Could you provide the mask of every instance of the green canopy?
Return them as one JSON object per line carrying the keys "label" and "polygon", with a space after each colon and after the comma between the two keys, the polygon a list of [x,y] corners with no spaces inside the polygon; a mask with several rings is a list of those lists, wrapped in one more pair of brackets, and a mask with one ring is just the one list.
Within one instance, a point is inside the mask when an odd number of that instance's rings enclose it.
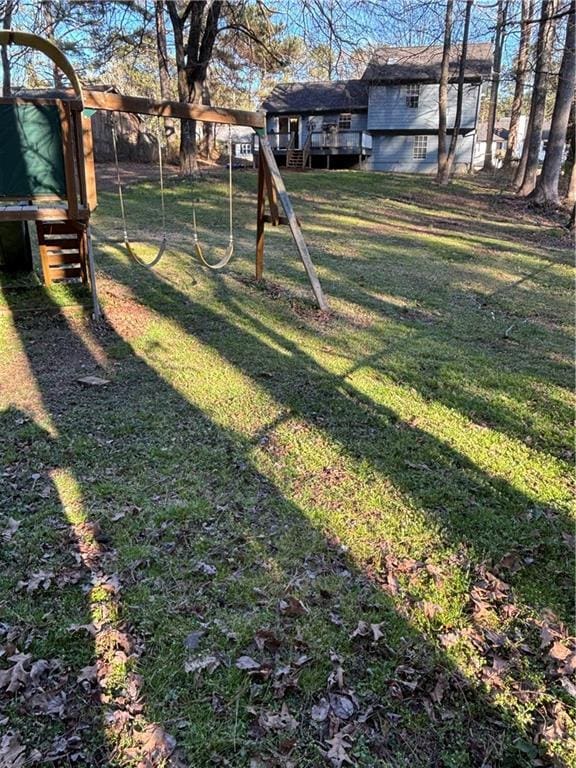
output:
{"label": "green canopy", "polygon": [[0,197],[23,198],[45,195],[66,196],[66,188],[60,117],[57,105],[45,105],[30,102],[25,104],[19,103],[10,103],[0,104]]}

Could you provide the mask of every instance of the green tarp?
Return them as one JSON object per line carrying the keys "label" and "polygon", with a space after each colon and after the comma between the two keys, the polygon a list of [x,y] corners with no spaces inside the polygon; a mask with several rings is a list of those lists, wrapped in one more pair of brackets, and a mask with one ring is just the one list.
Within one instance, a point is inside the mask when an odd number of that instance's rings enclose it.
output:
{"label": "green tarp", "polygon": [[60,118],[56,105],[24,104],[10,104],[0,104],[0,197],[23,198],[45,195],[55,195],[65,198],[66,190]]}

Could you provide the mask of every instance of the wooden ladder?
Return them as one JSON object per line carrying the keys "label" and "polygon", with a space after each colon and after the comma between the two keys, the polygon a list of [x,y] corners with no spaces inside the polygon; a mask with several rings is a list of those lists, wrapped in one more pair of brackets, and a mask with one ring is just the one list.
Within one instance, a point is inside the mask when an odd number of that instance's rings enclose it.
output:
{"label": "wooden ladder", "polygon": [[69,220],[56,222],[37,221],[36,225],[39,249],[45,285],[50,285],[55,282],[87,282],[87,231],[84,225]]}

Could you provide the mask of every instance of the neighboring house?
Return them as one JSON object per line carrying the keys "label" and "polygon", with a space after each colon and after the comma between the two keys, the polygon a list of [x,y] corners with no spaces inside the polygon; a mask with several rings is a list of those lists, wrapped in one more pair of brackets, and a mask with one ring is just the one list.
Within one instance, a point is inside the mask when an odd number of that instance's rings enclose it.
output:
{"label": "neighboring house", "polygon": [[[507,150],[509,133],[510,121],[510,117],[505,117],[497,120],[495,124],[492,140],[492,159],[495,167],[501,167],[503,159]],[[479,169],[483,167],[486,150],[488,125],[485,121],[477,126],[477,138],[475,146],[474,161],[474,168]],[[518,124],[518,133],[516,145],[513,156],[513,160],[519,160],[522,153],[527,127],[527,116],[522,115]]]}
{"label": "neighboring house", "polygon": [[[404,48],[383,47],[376,52],[361,79],[335,82],[279,84],[261,106],[267,113],[267,132],[277,158],[290,166],[349,167],[358,166],[368,170],[433,173],[437,166],[438,130],[438,97],[442,48],[438,46]],[[470,170],[473,165],[475,140],[482,83],[490,76],[491,53],[489,44],[470,44],[467,58],[461,126],[457,145],[456,171]],[[448,134],[452,132],[455,119],[457,88],[455,81],[458,71],[460,49],[454,45],[451,55],[447,118]]]}

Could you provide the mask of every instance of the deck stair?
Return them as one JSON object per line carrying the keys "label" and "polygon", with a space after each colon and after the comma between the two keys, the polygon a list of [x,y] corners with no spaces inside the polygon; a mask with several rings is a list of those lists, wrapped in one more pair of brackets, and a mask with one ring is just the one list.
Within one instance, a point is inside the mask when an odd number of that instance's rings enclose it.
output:
{"label": "deck stair", "polygon": [[36,225],[39,249],[45,285],[49,285],[56,282],[61,283],[81,282],[86,283],[87,279],[86,265],[87,251],[87,239],[86,228],[77,222],[63,220],[57,222],[37,221]]}
{"label": "deck stair", "polygon": [[292,168],[304,168],[304,149],[289,149],[287,155],[287,159],[286,163],[287,167]]}

